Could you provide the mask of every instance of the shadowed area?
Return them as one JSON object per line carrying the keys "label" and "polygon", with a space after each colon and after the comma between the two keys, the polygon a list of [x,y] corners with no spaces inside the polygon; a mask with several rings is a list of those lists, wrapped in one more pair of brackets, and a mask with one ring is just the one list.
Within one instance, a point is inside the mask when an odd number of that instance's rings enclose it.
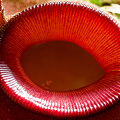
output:
{"label": "shadowed area", "polygon": [[83,87],[92,83],[96,81],[104,75],[104,72],[97,62],[94,59],[91,55],[84,50],[78,46],[74,44],[69,42],[57,41],[51,41],[53,42],[49,42],[42,44],[36,45],[32,47],[28,50],[25,53],[22,58],[22,62],[21,62],[25,72],[34,83],[46,89],[58,91],[63,91],[77,89],[81,87]]}

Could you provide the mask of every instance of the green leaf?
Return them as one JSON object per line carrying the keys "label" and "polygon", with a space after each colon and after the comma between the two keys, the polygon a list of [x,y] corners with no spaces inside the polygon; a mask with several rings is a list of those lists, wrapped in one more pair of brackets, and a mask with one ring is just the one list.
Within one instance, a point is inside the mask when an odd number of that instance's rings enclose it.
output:
{"label": "green leaf", "polygon": [[120,18],[120,14],[115,13],[116,16],[119,20]]}
{"label": "green leaf", "polygon": [[100,0],[89,0],[90,2],[99,6],[102,6],[102,1]]}

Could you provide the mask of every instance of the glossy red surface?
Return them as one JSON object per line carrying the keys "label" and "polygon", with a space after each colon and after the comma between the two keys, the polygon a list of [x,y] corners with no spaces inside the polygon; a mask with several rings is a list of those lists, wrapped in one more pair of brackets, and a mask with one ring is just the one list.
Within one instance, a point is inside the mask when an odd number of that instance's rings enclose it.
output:
{"label": "glossy red surface", "polygon": [[[119,101],[120,93],[120,70],[119,66],[120,62],[120,47],[119,49],[120,41],[120,26],[112,19],[106,14],[94,8],[85,5],[73,3],[49,3],[32,7],[25,10],[18,15],[15,16],[6,24],[1,32],[0,55],[0,70],[1,86],[4,91],[15,101],[26,108],[36,112],[52,116],[64,117],[85,116],[93,115],[94,113],[98,113],[113,105]],[[25,51],[30,47],[36,44],[47,42],[54,40],[60,40],[72,42],[78,45],[83,48],[91,54],[101,66],[105,72],[105,76],[96,82],[90,85],[76,90],[70,91],[61,92],[49,91],[36,86],[37,85],[33,84],[25,74],[22,67],[21,68],[20,60]]]}
{"label": "glossy red surface", "polygon": [[[20,106],[11,100],[10,99],[0,88],[0,119],[3,120],[17,120],[15,119],[22,120],[57,120],[55,119],[60,120],[65,120],[64,118],[58,118],[60,117],[54,118],[56,117],[48,116],[46,114],[46,116],[40,113],[36,113],[29,110],[25,109],[21,106]],[[113,108],[107,109],[107,110],[95,115],[86,117],[86,118],[81,117],[73,118],[68,118],[67,120],[102,120],[100,119],[105,120],[119,120],[120,118],[120,103],[117,104],[113,106],[111,107]]]}

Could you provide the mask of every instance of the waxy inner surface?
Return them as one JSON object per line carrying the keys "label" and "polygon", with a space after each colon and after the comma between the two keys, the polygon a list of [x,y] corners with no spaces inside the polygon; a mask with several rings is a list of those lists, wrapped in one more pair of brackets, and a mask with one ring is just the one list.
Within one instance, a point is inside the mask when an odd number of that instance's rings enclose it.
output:
{"label": "waxy inner surface", "polygon": [[36,84],[46,89],[57,91],[63,91],[77,89],[81,87],[83,87],[92,83],[96,81],[104,75],[104,72],[97,62],[94,59],[91,55],[84,50],[78,46],[74,44],[69,42],[57,41],[54,41],[45,43],[37,45],[36,45],[28,49],[23,56],[21,62],[25,72],[32,81]]}

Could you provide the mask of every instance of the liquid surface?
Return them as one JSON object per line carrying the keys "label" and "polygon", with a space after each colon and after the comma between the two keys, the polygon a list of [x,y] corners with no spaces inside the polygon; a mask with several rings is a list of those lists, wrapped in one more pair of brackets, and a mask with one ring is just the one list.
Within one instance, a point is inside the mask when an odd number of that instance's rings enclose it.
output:
{"label": "liquid surface", "polygon": [[91,55],[84,50],[78,46],[74,44],[69,42],[57,41],[51,41],[53,42],[49,42],[33,46],[26,51],[22,58],[21,64],[22,64],[24,70],[27,75],[34,83],[43,88],[56,91],[64,91],[77,89],[88,85],[96,81],[101,78],[104,74],[104,72],[100,66],[94,59]]}

